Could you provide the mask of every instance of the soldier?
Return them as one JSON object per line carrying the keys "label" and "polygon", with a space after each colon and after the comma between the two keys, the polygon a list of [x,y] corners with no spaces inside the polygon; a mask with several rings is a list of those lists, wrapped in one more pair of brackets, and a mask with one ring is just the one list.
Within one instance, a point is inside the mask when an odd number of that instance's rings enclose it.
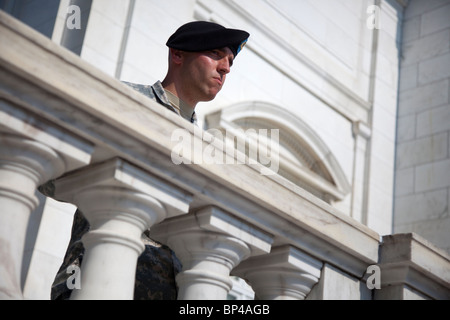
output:
{"label": "soldier", "polygon": [[126,83],[191,122],[196,123],[195,108],[199,101],[212,101],[224,85],[226,76],[229,72],[234,60],[247,41],[249,34],[243,30],[229,29],[214,23],[202,21],[188,23],[180,27],[168,40],[166,44],[169,48],[169,65],[167,74],[162,83],[158,81],[152,86],[139,85]]}
{"label": "soldier", "polygon": [[[169,64],[166,77],[162,82],[158,81],[152,85],[146,85],[123,82],[135,89],[194,124],[196,123],[195,108],[198,102],[213,100],[223,86],[227,75],[237,55],[247,42],[249,35],[246,31],[226,28],[218,24],[204,21],[196,21],[182,25],[168,40],[166,44],[169,48]],[[175,276],[181,269],[181,265],[173,252],[169,248],[150,239],[147,231],[144,235],[145,250],[138,259],[134,297],[136,299],[177,299],[177,291]],[[81,266],[84,250],[81,238],[89,229],[89,224],[78,209],[75,214],[71,239],[62,265],[57,275],[52,288],[52,299],[68,299],[71,293],[66,284],[67,278],[71,275],[66,273],[67,268],[71,265]],[[45,194],[51,194],[51,183],[39,189]]]}

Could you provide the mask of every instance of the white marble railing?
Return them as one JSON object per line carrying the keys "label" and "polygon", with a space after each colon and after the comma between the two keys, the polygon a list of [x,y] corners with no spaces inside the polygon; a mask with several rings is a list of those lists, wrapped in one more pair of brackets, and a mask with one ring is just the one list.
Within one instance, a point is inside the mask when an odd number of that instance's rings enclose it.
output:
{"label": "white marble railing", "polygon": [[[20,275],[28,220],[37,203],[35,194],[37,186],[55,178],[55,199],[77,205],[91,223],[91,230],[83,239],[86,251],[81,274],[82,289],[72,293],[72,299],[132,299],[137,258],[144,248],[140,235],[148,228],[153,238],[170,246],[183,264],[183,270],[177,277],[180,299],[224,299],[231,288],[230,274],[241,276],[249,282],[258,297],[265,299],[303,299],[307,297],[324,298],[338,278],[342,286],[358,284],[355,292],[360,292],[359,284],[366,282],[366,267],[379,263],[380,238],[377,233],[338,212],[330,206],[277,175],[261,175],[257,166],[208,164],[176,165],[171,160],[171,151],[176,142],[171,141],[171,133],[183,128],[197,147],[212,146],[226,157],[232,156],[210,141],[206,133],[97,69],[0,11],[0,161],[0,298],[23,299],[23,285]],[[441,298],[449,279],[434,273],[432,281],[439,282]],[[329,270],[337,270],[340,276],[334,278]],[[448,268],[448,258],[438,260]]]}

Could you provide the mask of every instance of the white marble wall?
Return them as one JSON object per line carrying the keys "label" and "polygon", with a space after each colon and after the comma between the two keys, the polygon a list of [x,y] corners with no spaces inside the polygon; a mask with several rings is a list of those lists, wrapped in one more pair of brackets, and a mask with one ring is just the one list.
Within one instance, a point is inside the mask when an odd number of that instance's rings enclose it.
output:
{"label": "white marble wall", "polygon": [[369,85],[369,100],[372,105],[369,117],[369,123],[372,131],[369,146],[366,182],[367,193],[366,202],[366,224],[381,234],[392,234],[392,219],[394,168],[395,137],[397,106],[399,51],[398,44],[400,40],[400,28],[403,8],[395,1],[380,1],[379,29],[375,29],[372,45],[373,54],[372,59],[372,74],[374,78]]}
{"label": "white marble wall", "polygon": [[93,1],[90,13],[82,50],[80,56],[84,59],[90,62],[111,76],[115,76],[117,72],[120,72],[119,68],[124,44],[126,40],[129,21],[128,17],[131,1],[127,0],[112,0],[107,1]]}
{"label": "white marble wall", "polygon": [[450,252],[450,219],[449,212],[450,190],[450,55],[450,1],[424,1],[412,0],[406,10],[404,23],[399,100],[399,111],[396,162],[395,209],[394,232],[415,232],[426,238],[438,246]]}
{"label": "white marble wall", "polygon": [[[161,80],[165,77],[167,69],[168,53],[165,43],[169,37],[181,24],[194,20],[193,11],[195,0],[173,0],[169,1],[147,0],[135,0],[130,2],[130,9],[133,5],[132,17],[129,22],[129,30],[124,52],[121,70],[117,76],[122,80],[147,84],[152,84],[157,80]],[[100,0],[98,2],[104,5],[109,1]],[[111,11],[117,14],[116,10]]]}

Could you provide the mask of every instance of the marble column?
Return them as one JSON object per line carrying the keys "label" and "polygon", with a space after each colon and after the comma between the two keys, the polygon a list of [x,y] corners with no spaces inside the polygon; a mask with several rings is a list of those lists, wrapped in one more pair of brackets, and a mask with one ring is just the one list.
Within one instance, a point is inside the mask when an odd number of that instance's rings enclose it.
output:
{"label": "marble column", "polygon": [[125,188],[110,187],[106,186],[101,188],[88,188],[78,193],[76,202],[90,223],[91,229],[82,239],[86,251],[83,261],[81,276],[81,290],[74,290],[71,299],[133,299],[134,283],[138,256],[144,251],[144,245],[141,239],[142,232],[165,217],[165,210],[162,204],[151,196]]}
{"label": "marble column", "polygon": [[31,212],[37,207],[38,203],[35,193],[39,185],[62,174],[65,169],[65,162],[55,150],[42,143],[14,135],[2,133],[0,137],[0,299],[23,299],[21,279],[21,272],[26,231]]}
{"label": "marble column", "polygon": [[288,245],[273,248],[270,254],[263,255],[246,260],[233,271],[233,274],[243,278],[248,281],[255,292],[255,296],[259,299],[266,300],[303,300],[309,293],[314,285],[319,281],[322,264],[320,261],[293,247]]}
{"label": "marble column", "polygon": [[167,244],[176,254],[183,266],[182,272],[178,274],[176,279],[179,289],[178,300],[225,300],[232,287],[232,283],[230,279],[230,272],[242,261],[251,256],[269,253],[272,241],[272,237],[253,226],[236,218],[231,214],[217,207],[207,207],[197,212],[184,216],[166,220],[151,230],[152,237]]}
{"label": "marble column", "polygon": [[243,241],[226,235],[214,232],[198,230],[193,232],[180,232],[178,236],[169,240],[168,244],[177,255],[183,266],[183,271],[175,277],[179,288],[178,300],[206,300],[211,299],[224,300],[232,287],[232,283],[229,275],[231,270],[242,260],[248,257],[251,250]]}

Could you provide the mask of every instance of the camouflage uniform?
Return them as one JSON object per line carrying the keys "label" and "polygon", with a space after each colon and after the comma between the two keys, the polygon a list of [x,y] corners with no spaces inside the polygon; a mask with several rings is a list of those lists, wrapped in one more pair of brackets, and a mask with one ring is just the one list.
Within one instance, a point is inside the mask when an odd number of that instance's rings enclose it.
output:
{"label": "camouflage uniform", "polygon": [[[154,85],[150,86],[151,85],[144,85],[131,83],[127,82],[122,82],[124,83],[155,101],[162,105],[168,109],[176,113],[181,116],[180,111],[171,104],[160,81],[157,81]],[[192,115],[191,119],[185,119],[192,123],[197,124],[197,118],[195,112]]]}
{"label": "camouflage uniform", "polygon": [[[181,264],[172,250],[168,247],[154,241],[150,238],[147,230],[143,235],[142,239],[145,245],[145,249],[138,259],[135,284],[134,300],[173,300],[177,298],[177,288],[175,280],[175,275],[181,271]],[[83,215],[81,211],[77,210],[74,216],[74,220],[72,230],[72,234],[66,254],[52,286],[51,299],[56,300],[69,299],[72,291],[67,286],[66,281],[72,275],[66,272],[70,265],[81,266],[82,261],[85,249],[81,241],[82,236],[89,231],[89,224]],[[123,82],[172,111],[180,115],[180,113],[170,102],[160,82],[158,80],[153,86],[136,84]],[[50,182],[38,189],[45,195],[50,196],[54,195],[53,184]],[[197,120],[194,112],[190,121],[196,125]]]}

